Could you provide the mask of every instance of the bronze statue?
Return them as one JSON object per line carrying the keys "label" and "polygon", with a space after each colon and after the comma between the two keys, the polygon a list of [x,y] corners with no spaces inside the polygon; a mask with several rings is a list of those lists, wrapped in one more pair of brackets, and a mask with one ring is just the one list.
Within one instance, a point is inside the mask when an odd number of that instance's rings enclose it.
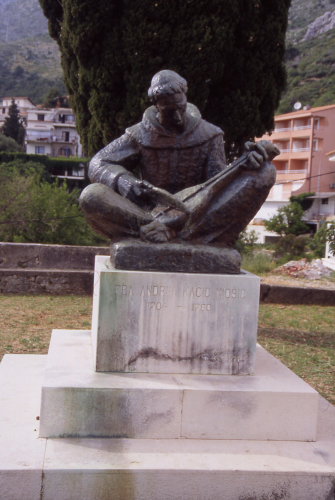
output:
{"label": "bronze statue", "polygon": [[245,143],[245,154],[228,168],[225,159],[223,130],[202,119],[199,110],[193,105],[186,102],[187,82],[174,71],[164,70],[154,75],[148,93],[153,105],[145,111],[142,122],[126,130],[125,134],[108,145],[90,161],[89,176],[93,183],[82,192],[80,203],[88,222],[94,230],[115,242],[126,238],[135,238],[154,243],[172,242],[176,243],[209,244],[216,246],[232,247],[241,232],[263,204],[276,179],[276,169],[270,162],[280,151],[269,142]]}

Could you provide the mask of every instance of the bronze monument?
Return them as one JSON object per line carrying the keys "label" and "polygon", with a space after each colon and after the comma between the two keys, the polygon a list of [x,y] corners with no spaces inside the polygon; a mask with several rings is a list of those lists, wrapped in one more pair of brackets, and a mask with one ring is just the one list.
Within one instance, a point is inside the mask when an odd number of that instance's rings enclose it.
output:
{"label": "bronze monument", "polygon": [[198,109],[186,101],[187,82],[174,71],[164,70],[154,75],[148,93],[153,105],[145,111],[142,122],[126,130],[125,134],[101,150],[90,162],[89,177],[93,183],[82,192],[80,203],[88,222],[95,231],[111,239],[112,247],[111,257],[117,268],[130,269],[194,272],[239,272],[240,255],[232,248],[239,234],[256,214],[266,199],[276,177],[276,169],[270,162],[280,151],[269,142],[246,143],[244,154],[230,166],[226,165],[224,146],[224,134],[221,129],[203,120]]}

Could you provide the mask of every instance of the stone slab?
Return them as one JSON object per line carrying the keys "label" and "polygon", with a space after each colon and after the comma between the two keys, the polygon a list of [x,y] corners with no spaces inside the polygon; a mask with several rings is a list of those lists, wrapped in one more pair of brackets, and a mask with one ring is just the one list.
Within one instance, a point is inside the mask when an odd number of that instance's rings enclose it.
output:
{"label": "stone slab", "polygon": [[281,440],[314,441],[316,437],[318,393],[261,347],[257,345],[257,362],[254,376],[190,375],[110,373],[98,373],[93,370],[90,331],[55,330],[52,335],[42,393],[40,437],[98,437],[215,439]]}
{"label": "stone slab", "polygon": [[34,430],[38,424],[36,418],[42,380],[42,369],[47,356],[17,355],[6,355],[0,367],[0,392],[5,404],[0,404],[0,500],[109,500],[116,497],[125,500],[290,500],[331,500],[335,495],[335,408],[320,397],[318,438],[316,443],[299,442],[195,440],[189,439],[168,440],[146,439],[38,439]]}
{"label": "stone slab", "polygon": [[52,270],[34,269],[0,269],[0,293],[5,294],[37,294],[60,295],[68,295],[72,294],[79,295],[92,295],[94,282],[94,272],[85,270],[81,271],[77,271],[69,270],[63,271],[56,269]]}
{"label": "stone slab", "polygon": [[111,248],[111,260],[114,268],[128,270],[191,273],[218,274],[237,274],[240,272],[241,260],[241,256],[235,249],[224,247],[218,247],[207,245],[199,245],[187,243],[177,243],[171,242],[158,244],[128,239],[123,241],[113,244]]}
{"label": "stone slab", "polygon": [[39,500],[41,485],[41,478],[46,444],[46,440],[39,438],[39,423],[36,419],[40,412],[41,381],[43,376],[46,360],[46,356],[30,355],[12,355],[6,354],[0,365],[0,500]]}
{"label": "stone slab", "polygon": [[92,341],[95,367],[97,371],[108,372],[187,373],[210,374],[252,374],[254,370],[259,300],[259,278],[249,273],[231,275],[164,273],[116,270],[111,265],[108,257],[97,256],[95,269],[96,279],[93,296]]}
{"label": "stone slab", "polygon": [[310,305],[333,306],[335,305],[335,290],[333,289],[291,286],[272,285],[261,283],[260,298],[260,302],[265,303],[272,303],[293,305]]}
{"label": "stone slab", "polygon": [[93,271],[94,267],[94,260],[96,255],[103,255],[109,252],[109,247],[93,247],[62,245],[52,245],[29,243],[16,243],[0,242],[0,269],[15,269],[20,270],[24,269],[59,270],[86,270]]}

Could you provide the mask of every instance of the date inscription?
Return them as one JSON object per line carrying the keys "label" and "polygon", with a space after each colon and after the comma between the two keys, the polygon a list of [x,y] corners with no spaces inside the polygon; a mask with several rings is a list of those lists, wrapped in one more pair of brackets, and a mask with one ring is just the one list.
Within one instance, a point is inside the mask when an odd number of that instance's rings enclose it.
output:
{"label": "date inscription", "polygon": [[[148,310],[160,310],[168,307],[169,299],[178,297],[187,303],[189,299],[201,299],[191,304],[191,311],[211,311],[211,304],[207,303],[210,301],[213,305],[213,300],[242,299],[243,301],[246,297],[246,290],[238,288],[217,288],[213,290],[207,287],[182,287],[177,294],[176,287],[153,285],[155,286],[142,286],[139,290],[128,285],[119,284],[115,286],[115,296],[126,296],[139,295],[144,299],[148,300]],[[177,306],[180,308],[183,306]],[[187,308],[189,307],[185,304]]]}

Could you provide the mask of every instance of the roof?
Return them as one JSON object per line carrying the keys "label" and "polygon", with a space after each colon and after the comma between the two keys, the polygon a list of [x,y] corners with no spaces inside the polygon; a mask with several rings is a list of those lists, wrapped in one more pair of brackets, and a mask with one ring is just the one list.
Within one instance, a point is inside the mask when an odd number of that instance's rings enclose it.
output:
{"label": "roof", "polygon": [[8,96],[6,97],[2,97],[2,100],[7,99],[26,99],[30,101],[31,102],[32,102],[30,98],[29,97],[15,96]]}
{"label": "roof", "polygon": [[316,113],[330,109],[335,109],[335,104],[326,106],[318,107],[317,107],[306,110],[300,110],[280,115],[278,115],[274,117],[275,121],[279,119],[287,119],[288,117],[295,118],[310,116],[314,115]]}
{"label": "roof", "polygon": [[9,97],[5,97],[1,98],[2,101],[8,99],[12,100],[12,99],[16,100],[14,99],[24,99],[29,100],[29,102],[35,106],[35,105],[32,100],[28,97],[25,97],[11,96]]}

